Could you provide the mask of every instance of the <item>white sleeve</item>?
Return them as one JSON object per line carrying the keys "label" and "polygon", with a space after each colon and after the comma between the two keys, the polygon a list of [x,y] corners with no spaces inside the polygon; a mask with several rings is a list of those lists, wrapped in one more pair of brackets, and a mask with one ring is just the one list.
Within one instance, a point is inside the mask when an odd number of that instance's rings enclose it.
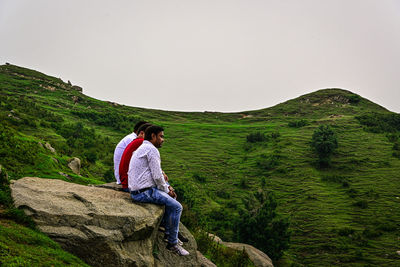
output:
{"label": "white sleeve", "polygon": [[154,181],[157,186],[157,188],[167,193],[169,192],[168,185],[165,181],[162,173],[161,166],[161,160],[158,151],[151,150],[147,155],[148,159],[149,167]]}

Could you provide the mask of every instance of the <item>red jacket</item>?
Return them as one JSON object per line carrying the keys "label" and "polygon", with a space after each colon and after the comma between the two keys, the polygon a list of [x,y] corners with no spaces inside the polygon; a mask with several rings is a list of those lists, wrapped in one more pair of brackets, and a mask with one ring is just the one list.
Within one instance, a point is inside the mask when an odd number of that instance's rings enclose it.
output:
{"label": "red jacket", "polygon": [[120,180],[121,182],[122,188],[128,188],[128,173],[130,161],[133,153],[143,142],[145,140],[142,138],[137,138],[128,144],[128,145],[125,149],[121,158],[120,164],[119,167]]}

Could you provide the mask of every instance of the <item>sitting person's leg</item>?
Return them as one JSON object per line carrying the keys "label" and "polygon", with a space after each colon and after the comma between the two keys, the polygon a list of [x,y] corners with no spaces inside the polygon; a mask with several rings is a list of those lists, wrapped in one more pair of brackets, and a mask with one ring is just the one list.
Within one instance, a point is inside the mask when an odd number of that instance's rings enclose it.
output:
{"label": "sitting person's leg", "polygon": [[138,194],[133,193],[132,191],[131,196],[134,201],[145,203],[152,203],[166,206],[164,215],[165,219],[165,232],[168,233],[168,242],[167,249],[171,250],[182,256],[189,255],[189,252],[187,251],[178,244],[178,238],[179,224],[180,218],[182,211],[182,205],[177,201],[166,193],[155,188],[150,189]]}
{"label": "sitting person's leg", "polygon": [[152,194],[153,202],[154,203],[162,205],[165,205],[165,212],[164,216],[165,226],[165,232],[168,236],[168,243],[173,244],[178,244],[178,239],[179,223],[182,211],[182,205],[177,201],[171,197],[166,193],[162,191],[155,189]]}
{"label": "sitting person's leg", "polygon": [[178,243],[178,238],[179,224],[180,218],[182,211],[182,205],[177,201],[171,197],[166,193],[155,188],[153,188],[138,194],[131,194],[131,196],[134,201],[146,203],[152,203],[166,206],[165,207],[165,211],[162,224],[163,223],[165,228],[165,232],[168,236],[168,242],[172,244]]}

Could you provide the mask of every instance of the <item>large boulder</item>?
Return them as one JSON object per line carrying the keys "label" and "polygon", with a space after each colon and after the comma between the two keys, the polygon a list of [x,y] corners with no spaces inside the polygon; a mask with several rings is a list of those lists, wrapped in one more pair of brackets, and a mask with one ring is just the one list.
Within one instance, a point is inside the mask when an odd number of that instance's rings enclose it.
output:
{"label": "large boulder", "polygon": [[40,230],[59,243],[65,249],[78,256],[92,266],[199,266],[196,250],[197,246],[193,237],[182,224],[179,230],[190,239],[184,246],[192,255],[183,257],[174,254],[165,248],[166,243],[162,240],[163,233],[158,230],[163,213],[163,207],[151,204],[137,204],[132,202],[129,194],[124,192],[91,186],[87,186],[70,183],[59,180],[25,177],[11,183],[12,196],[16,206],[24,210],[27,215],[32,217]]}
{"label": "large boulder", "polygon": [[71,159],[70,158],[68,165],[68,166],[75,174],[80,175],[81,162],[79,158],[75,157]]}

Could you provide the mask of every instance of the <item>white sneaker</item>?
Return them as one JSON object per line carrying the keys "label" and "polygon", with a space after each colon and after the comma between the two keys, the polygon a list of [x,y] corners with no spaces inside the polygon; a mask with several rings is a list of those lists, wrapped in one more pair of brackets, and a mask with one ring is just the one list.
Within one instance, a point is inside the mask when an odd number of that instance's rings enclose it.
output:
{"label": "white sneaker", "polygon": [[181,246],[178,244],[172,245],[168,244],[167,247],[167,249],[172,251],[176,253],[181,256],[186,256],[190,254],[190,253]]}

